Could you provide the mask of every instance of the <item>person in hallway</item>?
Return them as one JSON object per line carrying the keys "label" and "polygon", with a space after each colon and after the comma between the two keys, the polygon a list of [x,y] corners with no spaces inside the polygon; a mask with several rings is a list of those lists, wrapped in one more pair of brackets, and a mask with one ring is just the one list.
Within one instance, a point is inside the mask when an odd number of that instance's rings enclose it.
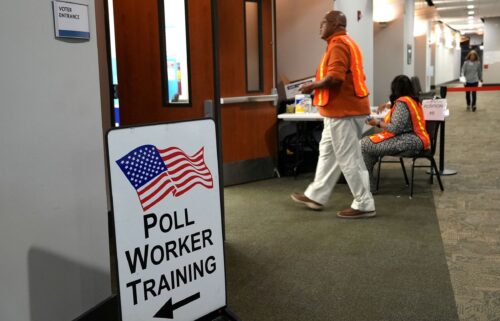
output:
{"label": "person in hallway", "polygon": [[348,184],[354,199],[350,207],[338,212],[337,216],[344,218],[361,218],[376,216],[374,199],[370,191],[369,176],[361,154],[360,140],[365,120],[370,113],[368,95],[362,63],[362,56],[358,45],[346,33],[346,16],[341,11],[331,11],[326,13],[320,24],[320,37],[327,42],[326,51],[319,65],[316,76],[316,80],[301,87],[300,91],[305,94],[314,93],[313,105],[317,106],[319,112],[324,118],[324,128],[319,146],[319,156],[314,181],[309,185],[304,193],[293,193],[290,197],[295,201],[315,210],[321,210],[328,200],[342,172]]}
{"label": "person in hallway", "polygon": [[414,156],[418,154],[422,151],[430,148],[430,138],[426,130],[425,120],[423,110],[410,79],[404,75],[400,75],[395,77],[391,84],[391,94],[390,96],[391,108],[383,120],[372,118],[367,120],[368,124],[381,128],[382,131],[373,135],[361,138],[361,148],[365,164],[370,176],[370,182],[372,186],[374,185],[373,172],[374,167],[381,156]]}
{"label": "person in hallway", "polygon": [[[465,79],[465,87],[477,87],[482,80],[482,67],[477,52],[472,49],[467,55],[465,60],[461,69],[461,74]],[[474,113],[476,110],[476,91],[466,91],[465,94],[466,95],[467,111],[472,110]]]}

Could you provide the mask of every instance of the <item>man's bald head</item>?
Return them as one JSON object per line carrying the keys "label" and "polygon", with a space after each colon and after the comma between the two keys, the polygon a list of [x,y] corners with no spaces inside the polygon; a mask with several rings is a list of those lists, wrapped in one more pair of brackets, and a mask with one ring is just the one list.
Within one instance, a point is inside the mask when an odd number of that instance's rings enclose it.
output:
{"label": "man's bald head", "polygon": [[330,11],[325,14],[320,26],[320,34],[321,38],[326,40],[328,38],[334,33],[340,31],[344,31],[346,27],[346,18],[344,14],[340,11]]}
{"label": "man's bald head", "polygon": [[333,11],[333,10],[326,13],[325,18],[326,20],[331,22],[336,23],[341,26],[345,28],[347,23],[346,18],[343,12],[339,11]]}

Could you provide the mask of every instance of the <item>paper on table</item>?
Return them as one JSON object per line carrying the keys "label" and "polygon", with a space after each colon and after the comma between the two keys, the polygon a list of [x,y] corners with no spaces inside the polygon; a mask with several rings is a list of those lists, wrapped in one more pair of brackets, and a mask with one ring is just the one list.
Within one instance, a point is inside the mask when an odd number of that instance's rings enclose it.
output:
{"label": "paper on table", "polygon": [[385,108],[382,112],[378,113],[378,107],[376,106],[372,106],[370,107],[371,111],[371,115],[370,115],[372,118],[383,119],[387,113],[388,113],[389,109]]}

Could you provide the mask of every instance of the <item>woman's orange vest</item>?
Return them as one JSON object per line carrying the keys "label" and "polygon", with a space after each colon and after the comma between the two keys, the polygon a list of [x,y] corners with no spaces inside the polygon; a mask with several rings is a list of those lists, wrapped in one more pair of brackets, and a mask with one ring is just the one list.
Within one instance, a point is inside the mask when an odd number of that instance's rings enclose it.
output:
{"label": "woman's orange vest", "polygon": [[[331,55],[331,51],[335,42],[341,42],[347,45],[350,51],[351,62],[350,67],[350,71],[352,72],[355,91],[356,96],[361,97],[366,97],[369,93],[365,81],[365,77],[362,66],[363,65],[361,52],[359,48],[349,36],[345,35],[333,36],[329,41],[327,49],[318,67],[316,75],[316,80],[318,81],[322,79],[326,76],[328,65],[328,59]],[[328,104],[330,91],[328,87],[315,90],[313,105],[322,107]]]}
{"label": "woman's orange vest", "polygon": [[[425,120],[423,110],[421,104],[417,102],[408,96],[398,98],[392,107],[384,118],[384,123],[389,123],[390,121],[397,102],[399,101],[404,102],[407,106],[410,113],[413,126],[413,130],[415,133],[421,140],[423,142],[424,150],[430,149],[430,139],[425,126]],[[369,137],[372,142],[377,143],[396,136],[394,133],[385,130],[381,132],[373,135]]]}

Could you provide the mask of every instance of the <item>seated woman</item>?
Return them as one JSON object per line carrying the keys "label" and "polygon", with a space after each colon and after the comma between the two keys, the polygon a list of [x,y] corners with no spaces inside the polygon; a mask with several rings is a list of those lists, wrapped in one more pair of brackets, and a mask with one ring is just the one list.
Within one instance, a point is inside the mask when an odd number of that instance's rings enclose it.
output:
{"label": "seated woman", "polygon": [[374,118],[366,120],[369,125],[380,127],[382,131],[373,135],[362,138],[361,143],[363,158],[370,176],[371,185],[373,186],[373,168],[381,156],[413,156],[418,154],[423,150],[430,149],[430,139],[426,129],[423,110],[415,92],[410,79],[404,75],[399,75],[392,80],[391,87],[390,104],[392,107],[382,121]]}

